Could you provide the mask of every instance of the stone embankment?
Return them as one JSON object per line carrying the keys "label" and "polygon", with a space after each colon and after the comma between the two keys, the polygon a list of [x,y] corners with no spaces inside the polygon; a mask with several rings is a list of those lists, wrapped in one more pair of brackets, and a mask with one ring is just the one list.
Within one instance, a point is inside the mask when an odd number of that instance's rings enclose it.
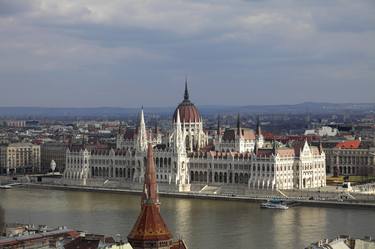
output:
{"label": "stone embankment", "polygon": [[[364,207],[367,208],[375,208],[375,194],[371,194],[362,192],[350,192],[332,187],[327,187],[318,189],[298,190],[275,190],[253,189],[247,187],[247,185],[217,185],[191,184],[191,192],[179,192],[174,184],[162,183],[158,184],[160,195],[172,197],[220,200],[245,201],[260,202],[273,198],[277,198],[285,200],[295,205],[314,206]],[[17,179],[0,175],[0,184],[17,184],[21,183],[23,185],[14,185],[14,187],[41,188],[65,190],[108,192],[128,193],[139,194],[144,186],[140,183],[125,181],[118,181],[102,179],[90,179],[85,186],[82,182],[76,181],[65,182],[61,179],[49,178],[43,179],[43,183],[37,182],[37,178],[26,176],[18,176]]]}
{"label": "stone embankment", "polygon": [[[180,198],[202,199],[217,200],[242,201],[255,202],[262,202],[269,199],[274,198],[282,199],[295,206],[301,205],[315,207],[341,207],[354,208],[352,207],[361,208],[375,208],[375,202],[372,197],[367,199],[360,200],[349,198],[344,198],[336,199],[343,193],[330,193],[326,192],[324,193],[316,191],[288,191],[282,194],[277,191],[250,190],[246,195],[233,193],[235,192],[231,188],[231,192],[223,191],[223,187],[220,187],[220,193],[203,193],[198,191],[186,192],[169,192],[161,191],[158,193],[162,196]],[[37,188],[61,190],[80,191],[103,192],[137,194],[141,194],[141,189],[132,189],[116,188],[101,186],[90,186],[68,185],[40,183],[25,183],[16,187],[31,188]],[[336,198],[328,198],[328,196],[333,196]],[[287,195],[293,193],[293,195]]]}

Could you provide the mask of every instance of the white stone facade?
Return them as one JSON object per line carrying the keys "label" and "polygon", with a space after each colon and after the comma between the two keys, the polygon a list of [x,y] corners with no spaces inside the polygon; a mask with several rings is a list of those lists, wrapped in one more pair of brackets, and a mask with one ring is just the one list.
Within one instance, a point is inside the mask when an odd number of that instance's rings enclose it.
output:
{"label": "white stone facade", "polygon": [[[107,180],[126,181],[138,183],[143,182],[146,159],[146,146],[150,138],[154,146],[154,153],[157,178],[158,182],[173,185],[179,191],[190,191],[191,183],[207,185],[244,185],[250,188],[269,189],[300,189],[321,187],[325,186],[325,154],[320,148],[309,146],[307,142],[297,147],[289,148],[285,147],[261,148],[264,142],[259,126],[256,134],[251,130],[238,127],[226,135],[220,136],[215,145],[216,151],[201,150],[207,145],[207,136],[204,132],[202,119],[198,118],[197,109],[193,113],[195,118],[190,122],[185,122],[192,117],[186,115],[186,109],[182,118],[177,107],[173,120],[173,130],[168,134],[167,144],[159,144],[151,134],[147,135],[142,109],[139,124],[133,138],[128,140],[127,144],[123,147],[125,139],[117,143],[120,146],[116,149],[97,151],[82,150],[77,152],[67,151],[66,164],[66,169],[64,173],[64,178],[67,182],[74,181],[84,185],[87,181],[100,179],[103,183]],[[192,108],[192,104],[188,103],[187,107]],[[233,140],[227,139],[233,137]]]}
{"label": "white stone facade", "polygon": [[293,148],[259,149],[257,153],[219,152],[212,152],[204,154],[197,153],[189,158],[189,162],[190,178],[192,183],[217,184],[247,184],[249,188],[264,189],[298,189],[324,187],[326,183],[325,172],[325,156],[324,152],[320,153],[316,147],[313,148],[314,152],[310,151],[310,146],[306,143],[303,148],[302,155],[298,156]]}

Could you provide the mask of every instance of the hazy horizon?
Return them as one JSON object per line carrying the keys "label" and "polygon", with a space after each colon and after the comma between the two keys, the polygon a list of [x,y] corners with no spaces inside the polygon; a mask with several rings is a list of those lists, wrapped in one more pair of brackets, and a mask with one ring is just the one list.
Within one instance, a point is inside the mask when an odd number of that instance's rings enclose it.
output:
{"label": "hazy horizon", "polygon": [[[212,107],[243,107],[252,106],[257,107],[257,106],[261,107],[265,106],[292,106],[306,104],[321,104],[344,105],[348,105],[352,104],[367,105],[365,104],[375,105],[375,101],[373,102],[312,102],[307,102],[294,103],[284,104],[253,104],[243,105],[209,104],[199,105],[201,104],[193,102],[196,106],[207,107],[207,108]],[[143,106],[144,109],[151,108],[175,108],[181,101],[174,105],[164,106],[159,106],[155,105],[145,106],[144,105],[138,106],[1,106],[0,104],[0,108],[41,108],[62,109],[66,108],[71,109],[90,108],[88,109],[105,108],[110,108],[131,109],[135,109],[139,108],[140,110]]]}
{"label": "hazy horizon", "polygon": [[173,107],[182,100],[185,75],[188,79],[191,100],[199,106],[216,105],[232,106],[296,104],[306,102],[354,103],[375,103],[375,14],[375,2],[370,0],[356,1],[310,1],[290,0],[281,2],[276,0],[219,1],[205,0],[169,1],[165,0],[141,1],[125,0],[121,1],[81,0],[74,1],[22,0],[0,0],[0,75],[0,106],[81,108],[105,106],[109,107],[134,108],[142,106]]}

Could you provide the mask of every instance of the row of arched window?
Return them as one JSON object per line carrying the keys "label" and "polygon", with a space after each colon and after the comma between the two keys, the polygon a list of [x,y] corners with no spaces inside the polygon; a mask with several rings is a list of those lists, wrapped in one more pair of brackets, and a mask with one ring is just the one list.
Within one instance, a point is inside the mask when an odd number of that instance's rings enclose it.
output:
{"label": "row of arched window", "polygon": [[235,173],[219,172],[212,173],[212,172],[206,173],[208,172],[198,171],[191,171],[190,174],[190,181],[192,182],[199,183],[224,183],[247,184],[250,176],[250,174],[246,173]]}
{"label": "row of arched window", "polygon": [[91,176],[94,177],[112,177],[121,178],[132,179],[134,175],[135,171],[135,169],[133,168],[117,168],[99,167],[92,167],[91,170]]}

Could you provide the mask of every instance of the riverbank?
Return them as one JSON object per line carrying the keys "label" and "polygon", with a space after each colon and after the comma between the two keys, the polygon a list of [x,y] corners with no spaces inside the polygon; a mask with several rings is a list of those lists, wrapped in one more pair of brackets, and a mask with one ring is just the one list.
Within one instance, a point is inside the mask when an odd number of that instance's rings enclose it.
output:
{"label": "riverbank", "polygon": [[[273,196],[260,197],[254,196],[229,195],[211,194],[206,193],[204,194],[197,192],[190,192],[186,193],[182,192],[159,192],[160,196],[179,198],[199,199],[220,200],[232,201],[253,202],[262,202],[273,197]],[[141,191],[139,190],[135,190],[115,188],[96,187],[82,186],[68,186],[52,184],[25,183],[14,187],[21,188],[48,189],[67,191],[104,192],[117,193],[122,193],[140,195]],[[293,205],[293,206],[298,205],[314,207],[323,207],[358,208],[375,209],[375,203],[371,202],[362,202],[351,200],[342,201],[322,200],[312,200],[297,198],[286,198],[282,198]]]}

